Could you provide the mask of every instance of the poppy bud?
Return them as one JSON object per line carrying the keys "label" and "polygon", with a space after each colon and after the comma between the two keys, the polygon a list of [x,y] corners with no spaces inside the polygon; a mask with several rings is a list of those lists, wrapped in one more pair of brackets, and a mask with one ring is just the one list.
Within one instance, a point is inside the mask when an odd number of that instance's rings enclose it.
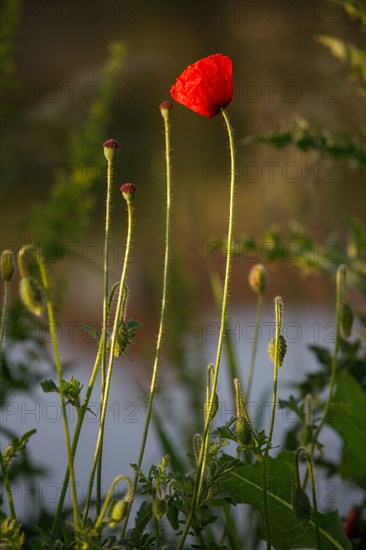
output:
{"label": "poppy bud", "polygon": [[1,258],[1,273],[4,280],[4,281],[9,282],[12,278],[14,271],[15,264],[14,259],[14,255],[12,251],[8,250],[4,250],[2,253]]}
{"label": "poppy bud", "polygon": [[120,146],[119,142],[113,139],[109,139],[103,143],[104,150],[104,154],[106,159],[109,163],[113,163],[116,160]]}
{"label": "poppy bud", "polygon": [[166,501],[163,499],[155,499],[153,503],[153,513],[155,517],[157,520],[161,520],[164,516],[166,512],[167,506]]}
{"label": "poppy bud", "polygon": [[252,289],[259,294],[263,294],[267,286],[268,276],[268,272],[264,265],[260,264],[256,264],[251,270],[249,274],[249,284]]}
{"label": "poppy bud", "polygon": [[161,112],[161,114],[165,121],[169,119],[170,112],[173,108],[173,106],[169,101],[165,101],[160,104],[159,108]]}
{"label": "poppy bud", "polygon": [[244,447],[250,445],[252,441],[252,431],[251,427],[248,422],[246,422],[243,417],[242,419],[241,417],[237,419],[235,428],[236,434],[240,442]]}
{"label": "poppy bud", "polygon": [[38,282],[34,279],[30,277],[22,277],[19,290],[21,299],[29,311],[38,316],[41,316],[43,308],[43,296],[42,289]]}
{"label": "poppy bud", "polygon": [[[278,354],[279,366],[283,366],[282,365],[287,349],[287,344],[285,339],[281,334],[279,337],[279,352]],[[268,353],[273,363],[275,363],[276,357],[276,338],[274,337],[270,342],[268,346]]]}
{"label": "poppy bud", "polygon": [[110,518],[109,522],[109,526],[112,528],[116,527],[124,518],[126,514],[128,505],[127,501],[123,500],[120,501],[116,503],[115,503],[112,509]]}
{"label": "poppy bud", "polygon": [[354,318],[354,314],[352,306],[347,302],[342,305],[341,318],[341,324],[344,337],[347,338],[351,335],[351,332]]}
{"label": "poppy bud", "polygon": [[130,183],[126,183],[122,185],[120,189],[122,193],[123,196],[127,202],[131,202],[134,198],[135,190],[136,192],[136,187],[134,184]]}
{"label": "poppy bud", "polygon": [[300,487],[298,487],[295,492],[293,496],[292,503],[295,515],[298,519],[303,527],[306,527],[310,519],[311,513],[311,506],[309,498],[306,492]]}
{"label": "poppy bud", "polygon": [[[211,422],[212,420],[215,416],[219,408],[219,401],[218,394],[215,392],[213,404],[211,413],[209,421]],[[206,401],[204,406],[205,412],[205,417],[207,417],[209,412],[209,404],[210,404],[209,400],[207,401]]]}

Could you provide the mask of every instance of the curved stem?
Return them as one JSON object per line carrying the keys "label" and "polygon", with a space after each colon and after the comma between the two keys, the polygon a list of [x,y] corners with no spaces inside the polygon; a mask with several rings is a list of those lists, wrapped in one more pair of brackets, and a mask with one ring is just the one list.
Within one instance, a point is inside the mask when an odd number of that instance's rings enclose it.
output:
{"label": "curved stem", "polygon": [[249,373],[248,378],[247,388],[245,397],[247,402],[249,401],[254,372],[258,343],[262,311],[263,301],[263,293],[259,293],[257,301],[256,322],[256,329],[255,340],[253,344],[251,358]]}
{"label": "curved stem", "polygon": [[50,296],[50,289],[47,271],[41,252],[37,249],[36,254],[37,263],[39,267],[43,286],[45,293],[47,310],[51,340],[54,355],[60,394],[62,412],[64,429],[68,462],[68,467],[71,479],[73,506],[73,511],[74,523],[77,531],[79,527],[79,516],[75,477],[72,452],[70,440],[70,436],[63,385],[62,372],[62,367],[57,342],[57,337],[56,326],[53,308]]}
{"label": "curved stem", "polygon": [[98,517],[95,522],[94,529],[98,530],[101,526],[110,501],[111,499],[114,488],[119,481],[123,479],[127,480],[128,486],[128,490],[125,499],[130,500],[133,494],[133,484],[128,476],[122,474],[116,477],[113,481],[108,491],[104,502]]}
{"label": "curved stem", "polygon": [[[170,110],[166,109],[163,114],[164,121],[165,139],[166,182],[166,210],[165,233],[165,251],[164,260],[163,283],[160,318],[151,382],[145,421],[140,450],[137,462],[138,469],[140,469],[143,460],[152,412],[153,401],[156,389],[161,351],[165,323],[168,283],[168,274],[171,254],[170,249],[171,227],[171,160],[170,155],[171,151],[170,134]],[[128,508],[125,521],[121,533],[121,538],[123,539],[127,526],[132,506],[132,501]],[[135,473],[134,480],[134,493],[136,492],[139,474]]]}
{"label": "curved stem", "polygon": [[197,469],[190,512],[178,546],[176,550],[182,550],[192,522],[203,485],[204,475],[208,449],[209,437],[209,430],[212,414],[217,386],[222,348],[224,339],[225,325],[227,314],[227,309],[231,268],[234,215],[235,183],[235,152],[232,126],[226,111],[222,107],[221,111],[226,127],[228,134],[230,151],[231,167],[229,218],[227,241],[227,249],[226,268],[223,293],[221,313],[220,330],[217,348],[211,395],[204,429],[203,438]]}
{"label": "curved stem", "polygon": [[100,424],[95,452],[89,480],[88,490],[83,517],[83,526],[85,526],[88,515],[94,478],[101,450],[103,439],[109,392],[111,380],[112,370],[114,359],[114,352],[118,330],[118,326],[123,299],[127,270],[131,249],[131,245],[133,218],[133,208],[130,199],[127,203],[128,215],[128,228],[125,255],[120,282],[118,298],[113,327],[109,355],[109,359],[105,383],[105,390],[102,403]]}
{"label": "curved stem", "polygon": [[[106,366],[107,344],[108,303],[109,291],[108,285],[109,275],[109,247],[111,198],[111,189],[113,177],[113,163],[109,160],[107,170],[107,189],[106,208],[105,231],[104,254],[104,281],[103,304],[103,321],[101,334],[102,348],[101,373],[101,406],[102,408],[105,389]],[[102,441],[98,464],[96,491],[96,505],[97,515],[100,511],[101,503],[102,468],[102,461],[103,441]]]}

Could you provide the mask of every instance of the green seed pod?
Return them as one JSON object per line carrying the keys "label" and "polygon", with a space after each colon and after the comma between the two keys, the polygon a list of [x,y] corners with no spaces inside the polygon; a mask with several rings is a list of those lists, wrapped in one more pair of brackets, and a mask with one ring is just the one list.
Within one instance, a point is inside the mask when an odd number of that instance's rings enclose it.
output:
{"label": "green seed pod", "polygon": [[[285,339],[281,334],[279,337],[279,357],[278,355],[279,362],[279,366],[282,366],[286,353],[287,349],[287,344]],[[274,337],[270,342],[268,346],[268,353],[273,363],[275,363],[276,355],[276,338]]]}
{"label": "green seed pod", "polygon": [[[218,394],[215,392],[212,410],[212,411],[210,418],[210,422],[214,418],[219,408],[219,401]],[[206,418],[209,412],[209,401],[206,401],[204,407],[205,412],[205,416]]]}
{"label": "green seed pod", "polygon": [[24,305],[34,314],[38,316],[42,316],[43,306],[43,295],[41,287],[37,281],[30,277],[22,277],[20,283],[20,287],[19,292]]}
{"label": "green seed pod", "polygon": [[12,278],[14,271],[15,267],[14,256],[13,252],[9,250],[5,250],[2,252],[1,259],[1,273],[4,280],[4,281],[9,282]]}
{"label": "green seed pod", "polygon": [[342,305],[341,318],[341,324],[344,337],[347,338],[351,335],[352,328],[354,317],[354,312],[352,306],[348,303],[347,302]]}
{"label": "green seed pod", "polygon": [[153,513],[155,517],[157,520],[161,520],[164,516],[166,512],[167,506],[166,501],[163,499],[155,499],[153,503]]}
{"label": "green seed pod", "polygon": [[106,159],[109,163],[113,163],[116,160],[120,146],[119,142],[114,139],[109,139],[103,143],[104,153]]}
{"label": "green seed pod", "polygon": [[292,503],[295,515],[298,519],[303,527],[306,527],[310,519],[311,513],[311,506],[309,498],[306,492],[300,487],[298,487],[295,492],[293,496]]}
{"label": "green seed pod", "polygon": [[124,518],[126,516],[128,503],[124,500],[122,500],[116,503],[115,503],[112,509],[110,518],[109,522],[109,526],[112,528],[116,527]]}

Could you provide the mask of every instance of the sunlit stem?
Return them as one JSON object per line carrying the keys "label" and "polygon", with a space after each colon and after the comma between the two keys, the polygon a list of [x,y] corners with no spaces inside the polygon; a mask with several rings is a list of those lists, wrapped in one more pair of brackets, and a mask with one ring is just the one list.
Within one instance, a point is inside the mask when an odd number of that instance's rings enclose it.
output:
{"label": "sunlit stem", "polygon": [[125,254],[120,283],[117,304],[112,332],[107,373],[106,372],[105,389],[101,411],[100,424],[95,452],[89,480],[88,489],[83,517],[83,526],[85,526],[88,515],[90,505],[94,479],[103,440],[107,408],[114,358],[114,352],[115,348],[119,322],[125,293],[125,282],[131,249],[133,218],[133,208],[131,200],[127,200],[128,220],[128,227]]}
{"label": "sunlit stem", "polygon": [[224,340],[225,324],[227,313],[229,287],[231,270],[234,217],[235,179],[235,152],[232,126],[226,112],[222,107],[221,111],[226,127],[228,133],[231,163],[231,169],[229,218],[227,240],[227,248],[226,267],[222,300],[220,325],[220,329],[215,362],[214,367],[214,375],[212,383],[212,388],[208,410],[203,433],[203,439],[195,479],[194,488],[190,512],[178,546],[176,550],[182,550],[192,522],[199,500],[200,494],[202,490],[208,450],[209,436],[209,431],[217,386],[222,348]]}
{"label": "sunlit stem", "polygon": [[256,320],[255,322],[256,326],[255,339],[253,344],[249,372],[246,392],[245,396],[247,401],[249,401],[253,379],[255,366],[256,357],[259,337],[263,302],[263,293],[258,293],[257,305]]}
{"label": "sunlit stem", "polygon": [[[108,305],[109,287],[108,283],[109,279],[109,247],[111,198],[111,190],[113,178],[113,162],[108,161],[107,172],[107,194],[106,203],[105,226],[104,259],[104,281],[103,304],[103,321],[101,334],[102,348],[101,373],[101,407],[103,406],[103,402],[105,390],[106,364],[107,348],[107,336],[108,314]],[[102,468],[103,442],[102,440],[98,464],[96,490],[96,507],[97,515],[100,511],[101,503]]]}
{"label": "sunlit stem", "polygon": [[[159,326],[150,389],[142,440],[137,463],[139,469],[142,465],[151,418],[153,402],[156,389],[163,337],[165,325],[168,283],[168,276],[171,252],[170,248],[171,230],[171,154],[170,131],[170,109],[164,109],[162,113],[164,120],[165,146],[166,178],[166,209],[165,232],[165,248],[163,278],[163,284]],[[123,539],[127,526],[132,506],[132,501],[128,508],[125,522],[122,528],[121,537]],[[134,493],[136,492],[138,480],[138,476],[135,472],[134,481]]]}

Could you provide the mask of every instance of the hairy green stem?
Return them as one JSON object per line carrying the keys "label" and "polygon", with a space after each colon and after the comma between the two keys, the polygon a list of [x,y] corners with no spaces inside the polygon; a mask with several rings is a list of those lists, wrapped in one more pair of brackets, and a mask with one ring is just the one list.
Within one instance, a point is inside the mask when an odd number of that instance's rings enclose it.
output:
{"label": "hairy green stem", "polygon": [[211,395],[206,418],[203,436],[203,440],[200,451],[195,480],[190,513],[177,548],[177,550],[182,550],[187,536],[192,523],[203,485],[208,450],[209,436],[209,431],[217,386],[222,348],[224,340],[225,324],[227,313],[228,298],[231,269],[234,216],[235,182],[235,152],[232,126],[226,111],[222,107],[221,111],[226,127],[228,133],[231,163],[231,170],[229,219],[227,241],[227,249],[226,268],[222,301],[220,328],[213,379]]}
{"label": "hairy green stem", "polygon": [[[165,324],[168,283],[168,276],[171,252],[170,249],[171,227],[171,157],[170,128],[170,109],[165,109],[163,113],[165,140],[166,183],[166,209],[165,232],[165,248],[163,278],[163,284],[159,327],[156,345],[154,362],[144,428],[137,463],[138,469],[141,468],[145,450],[152,412],[153,401],[156,389],[163,336]],[[123,539],[127,526],[132,506],[132,501],[127,510],[126,519],[121,532],[121,538]],[[139,474],[135,473],[134,480],[134,493],[136,492]]]}
{"label": "hairy green stem", "polygon": [[266,524],[267,536],[266,547],[267,545],[267,550],[271,550],[271,536],[270,517],[268,503],[268,495],[267,472],[267,457],[265,453],[261,455],[262,457],[262,462],[263,468],[262,472],[263,490],[263,500],[265,520]]}
{"label": "hairy green stem", "polygon": [[[111,193],[113,177],[113,162],[108,161],[107,172],[107,194],[106,203],[105,226],[104,257],[104,281],[103,304],[103,321],[101,334],[102,346],[101,375],[101,408],[103,405],[103,401],[105,389],[106,366],[107,346],[108,303],[109,291],[109,250],[110,228]],[[101,505],[102,467],[103,441],[102,440],[100,453],[98,463],[96,489],[96,507],[97,515],[100,511]]]}
{"label": "hairy green stem", "polygon": [[106,371],[105,389],[101,411],[100,425],[98,435],[96,447],[88,485],[88,491],[86,499],[83,517],[83,526],[85,526],[87,520],[91,499],[94,478],[102,446],[107,408],[114,357],[114,352],[118,330],[118,328],[124,295],[125,282],[131,249],[133,218],[133,209],[131,200],[127,200],[128,220],[128,227],[125,254],[120,283],[117,304],[112,332],[111,343],[107,372]]}
{"label": "hairy green stem", "polygon": [[[336,282],[336,325],[335,346],[332,361],[331,373],[328,397],[325,406],[322,418],[314,434],[312,443],[310,449],[310,453],[311,459],[314,455],[316,445],[320,433],[325,423],[330,410],[333,397],[338,361],[338,356],[340,347],[341,333],[341,329],[342,307],[345,300],[346,286],[346,267],[342,265],[337,269]],[[306,488],[308,477],[308,473],[307,471],[303,483],[303,487]]]}
{"label": "hairy green stem", "polygon": [[306,453],[307,463],[311,487],[314,512],[314,519],[316,532],[317,544],[317,550],[321,550],[321,542],[319,525],[318,518],[318,511],[317,504],[316,491],[314,475],[311,455],[307,451]]}
{"label": "hairy green stem", "polygon": [[125,500],[129,501],[132,497],[133,493],[133,487],[132,482],[128,476],[123,474],[116,477],[113,481],[108,491],[104,502],[100,512],[95,522],[94,527],[95,531],[100,529],[109,504],[112,497],[113,492],[114,488],[119,481],[123,479],[127,481],[128,485],[128,489],[126,495]]}
{"label": "hairy green stem", "polygon": [[66,409],[65,397],[63,389],[62,367],[57,342],[57,337],[56,326],[52,302],[50,296],[50,290],[48,276],[44,260],[40,251],[36,250],[36,257],[40,272],[43,286],[45,294],[50,333],[56,368],[60,395],[62,412],[66,446],[69,472],[70,474],[73,505],[73,513],[75,529],[78,530],[79,526],[79,517],[78,502],[76,488],[76,483],[74,469],[72,449],[71,450],[70,434]]}
{"label": "hairy green stem", "polygon": [[250,365],[249,373],[248,378],[247,388],[245,396],[247,402],[249,401],[251,390],[254,373],[256,356],[257,352],[258,342],[260,327],[262,311],[263,301],[263,293],[258,293],[257,305],[256,318],[256,328],[255,339],[253,344]]}

